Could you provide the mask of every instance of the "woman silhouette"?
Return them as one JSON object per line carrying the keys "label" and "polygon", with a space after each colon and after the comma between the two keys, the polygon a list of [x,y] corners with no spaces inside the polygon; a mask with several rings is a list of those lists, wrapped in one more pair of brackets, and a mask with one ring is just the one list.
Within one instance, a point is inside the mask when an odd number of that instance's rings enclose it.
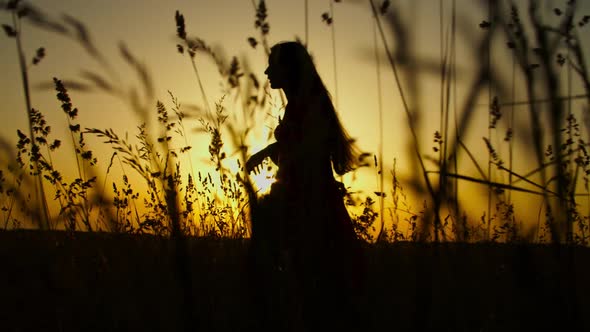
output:
{"label": "woman silhouette", "polygon": [[[272,89],[283,89],[288,102],[282,119],[274,132],[276,142],[255,154],[247,161],[246,168],[248,172],[259,172],[265,159],[270,158],[278,167],[276,182],[272,185],[270,193],[252,205],[252,242],[256,264],[266,266],[263,288],[272,294],[285,284],[274,290],[269,285],[284,282],[294,291],[286,298],[278,299],[271,294],[267,299],[268,310],[276,310],[287,302],[288,316],[298,315],[305,323],[304,331],[319,328],[329,321],[331,330],[336,322],[342,322],[342,309],[338,314],[340,318],[336,321],[326,313],[325,309],[343,305],[351,307],[347,300],[359,285],[361,268],[360,247],[343,199],[344,186],[334,178],[334,171],[341,176],[355,167],[356,155],[352,142],[340,122],[328,93],[305,47],[297,42],[283,42],[272,47],[266,72]],[[288,323],[291,328],[301,330]],[[281,273],[289,277],[280,277]]]}

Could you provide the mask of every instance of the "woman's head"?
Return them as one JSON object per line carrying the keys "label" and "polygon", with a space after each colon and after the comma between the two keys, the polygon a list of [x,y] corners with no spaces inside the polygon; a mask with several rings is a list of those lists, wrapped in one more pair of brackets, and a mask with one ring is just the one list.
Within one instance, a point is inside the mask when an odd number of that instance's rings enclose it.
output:
{"label": "woman's head", "polygon": [[342,175],[355,168],[357,152],[350,138],[340,122],[337,115],[328,92],[320,77],[306,48],[300,42],[284,42],[272,46],[269,58],[269,64],[265,72],[271,84],[271,88],[284,90],[287,94],[296,98],[298,103],[308,103],[321,104],[321,113],[329,119],[330,127],[325,129],[331,131],[331,159],[336,173]]}
{"label": "woman's head", "polygon": [[319,84],[323,85],[314,65],[311,57],[304,46],[298,42],[284,42],[275,45],[271,48],[271,52],[269,56],[269,63],[265,73],[268,77],[272,88],[277,89],[285,89],[300,95],[307,91],[316,89]]}

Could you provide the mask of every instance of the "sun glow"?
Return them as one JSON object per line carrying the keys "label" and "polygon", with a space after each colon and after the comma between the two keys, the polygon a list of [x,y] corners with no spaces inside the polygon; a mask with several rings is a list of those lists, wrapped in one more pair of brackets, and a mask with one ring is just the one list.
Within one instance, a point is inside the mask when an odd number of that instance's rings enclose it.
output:
{"label": "sun glow", "polygon": [[[251,182],[252,182],[258,195],[269,194],[271,186],[276,181],[275,174],[276,176],[277,166],[272,163],[271,159],[267,159],[263,162],[260,173],[256,174],[252,172],[249,174]],[[226,165],[232,174],[237,174],[242,172],[243,170],[237,160],[228,160]],[[256,150],[252,150],[256,152],[262,149],[258,149]]]}
{"label": "sun glow", "polygon": [[255,186],[258,194],[261,195],[269,193],[271,188],[271,185],[277,181],[275,177],[276,171],[270,164],[265,166],[262,171],[258,174],[251,174],[251,179]]}

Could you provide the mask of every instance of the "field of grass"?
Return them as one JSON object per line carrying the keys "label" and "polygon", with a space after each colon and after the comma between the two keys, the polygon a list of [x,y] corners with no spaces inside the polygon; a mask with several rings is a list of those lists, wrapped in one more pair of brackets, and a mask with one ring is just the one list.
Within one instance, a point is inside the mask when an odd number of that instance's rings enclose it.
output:
{"label": "field of grass", "polygon": [[[185,300],[186,291],[177,273],[175,242],[158,236],[107,233],[14,231],[0,233],[0,258],[3,268],[0,278],[1,292],[0,319],[3,331],[119,331],[144,330],[181,331],[187,321],[191,330],[221,331],[246,331],[255,326],[259,308],[252,304],[252,283],[247,272],[248,239],[191,238],[187,244],[192,289],[190,303]],[[514,244],[435,244],[399,242],[364,247],[368,266],[366,288],[360,301],[358,313],[366,331],[519,331],[526,330],[549,331],[587,331],[590,327],[590,288],[589,249],[581,247],[560,247],[548,245]],[[190,319],[185,321],[183,316],[186,302],[190,304]]]}

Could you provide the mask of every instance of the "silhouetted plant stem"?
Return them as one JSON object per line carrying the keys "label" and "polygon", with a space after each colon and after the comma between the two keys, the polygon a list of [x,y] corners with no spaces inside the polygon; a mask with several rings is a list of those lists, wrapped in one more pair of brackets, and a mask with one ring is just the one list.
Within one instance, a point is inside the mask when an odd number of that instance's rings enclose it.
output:
{"label": "silhouetted plant stem", "polygon": [[[551,131],[554,149],[559,152],[555,155],[557,166],[555,174],[557,177],[557,191],[558,195],[557,200],[557,210],[554,215],[557,218],[551,223],[552,231],[552,242],[559,243],[564,231],[563,227],[567,225],[570,221],[570,217],[567,207],[567,186],[562,168],[563,157],[559,149],[561,149],[561,130],[563,122],[563,109],[560,102],[557,101],[557,96],[559,84],[558,80],[552,66],[552,60],[553,50],[548,39],[547,33],[539,19],[538,14],[537,5],[533,0],[529,5],[529,13],[536,39],[536,42],[541,51],[539,55],[542,70],[545,76],[544,85],[545,91],[548,95],[551,101],[549,106],[551,121]],[[567,217],[563,221],[563,216]]]}
{"label": "silhouetted plant stem", "polygon": [[[452,92],[453,100],[453,117],[455,132],[454,138],[458,143],[460,134],[458,130],[457,115],[457,77],[456,54],[456,1],[452,0],[452,27],[451,68],[451,75],[453,94]],[[461,212],[459,208],[459,182],[457,178],[453,178],[453,193],[455,217],[455,224],[458,231],[458,239],[461,241],[467,241],[467,226],[462,221]],[[452,166],[455,173],[458,173],[458,162],[457,158],[453,158]],[[445,146],[445,155],[448,156],[448,146],[449,137],[446,138],[447,143]]]}
{"label": "silhouetted plant stem", "polygon": [[203,84],[195,61],[193,57],[191,57],[191,64],[197,80],[202,97],[204,103],[206,107],[206,109],[209,115],[212,116],[212,114],[209,102],[203,86]]}
{"label": "silhouetted plant stem", "polygon": [[331,17],[333,22],[330,24],[331,30],[332,52],[332,56],[334,77],[334,103],[337,110],[339,109],[338,86],[337,66],[336,47],[335,25],[334,16],[334,0],[329,0]]}
{"label": "silhouetted plant stem", "polygon": [[[265,55],[268,57],[270,54],[270,49],[266,35],[269,32],[264,30],[261,26],[260,28],[261,42],[262,42],[264,51],[265,51]],[[263,9],[266,10],[266,5],[264,0],[259,0],[259,4],[257,5],[255,1],[256,0],[251,0],[252,4],[256,13]]]}
{"label": "silhouetted plant stem", "polygon": [[[455,17],[456,15],[455,0],[453,0],[451,11],[450,37],[447,37],[448,48],[444,56],[446,67],[443,72],[445,77],[444,106],[444,125],[443,144],[442,148],[443,152],[443,165],[442,170],[444,174],[441,190],[453,212],[456,228],[459,228],[458,221],[460,217],[459,207],[457,193],[453,192],[451,197],[449,197],[449,185],[453,185],[446,177],[446,173],[449,166],[448,151],[449,147],[448,143],[450,134],[449,132],[450,112],[452,106],[456,109],[456,105],[451,104],[452,97],[456,99],[456,91],[454,91],[455,95],[451,94],[453,93],[452,87],[456,89],[456,79],[455,75],[456,67],[455,59],[456,41],[456,21]],[[458,179],[453,179],[455,186]],[[445,236],[444,227],[443,229],[443,236]]]}
{"label": "silhouetted plant stem", "polygon": [[[54,77],[54,81],[58,94],[58,98],[62,103],[62,107],[65,113],[72,144],[75,159],[79,178],[84,183],[87,179],[86,175],[84,171],[83,142],[82,135],[77,142],[73,133],[79,133],[80,127],[79,125],[73,125],[71,120],[77,116],[77,109],[73,109],[68,96],[66,88],[63,85],[60,80]],[[83,225],[86,225],[88,231],[92,231],[90,220],[88,204],[87,200],[82,200],[80,203],[80,211],[77,212],[81,215]],[[75,229],[75,222],[72,227]]]}
{"label": "silhouetted plant stem", "polygon": [[396,64],[392,54],[391,54],[379,16],[378,12],[372,0],[369,0],[373,13],[373,17],[375,18],[381,39],[389,61],[393,73],[404,111],[407,117],[412,138],[412,143],[415,154],[420,166],[421,171],[429,193],[433,199],[435,207],[434,222],[436,223],[440,223],[440,219],[439,210],[440,204],[438,196],[435,192],[429,177],[421,154],[416,131],[412,114],[410,111],[404,91],[401,85],[401,81],[399,77]]}
{"label": "silhouetted plant stem", "polygon": [[379,119],[378,123],[379,133],[378,158],[378,167],[379,189],[380,194],[379,197],[379,212],[381,227],[384,225],[384,202],[385,198],[384,185],[383,162],[383,112],[382,91],[381,72],[381,68],[377,38],[377,28],[376,21],[373,21],[373,40],[375,59],[376,75],[377,93],[378,109]]}
{"label": "silhouetted plant stem", "polygon": [[[491,224],[492,220],[491,215],[491,211],[493,187],[492,184],[488,185],[487,206],[487,219],[486,240],[490,240]],[[491,110],[493,94],[492,89],[492,84],[488,84],[488,127],[487,138],[490,143],[492,139],[492,124],[493,118]],[[491,75],[491,47],[492,39],[488,37],[486,48],[486,68],[489,78]],[[488,149],[488,160],[487,177],[491,184],[492,177],[491,173],[493,161],[491,150]],[[495,25],[494,15],[492,8],[491,0],[488,0],[488,21]],[[492,34],[489,30],[488,33]]]}
{"label": "silhouetted plant stem", "polygon": [[[439,121],[439,129],[438,133],[440,138],[445,137],[446,128],[444,127],[445,107],[444,95],[445,81],[445,70],[444,33],[444,26],[443,22],[444,16],[442,0],[439,0],[439,50],[440,72],[440,80]],[[438,166],[440,171],[438,179],[438,195],[444,195],[446,176],[446,172],[443,168],[443,164],[445,163],[444,149],[441,145],[439,140],[438,155]],[[434,232],[435,242],[439,242],[439,223],[434,223]],[[442,144],[446,146],[446,139],[443,139]]]}
{"label": "silhouetted plant stem", "polygon": [[[440,112],[438,139],[438,155],[439,157],[438,164],[440,172],[438,185],[441,204],[443,200],[453,208],[457,205],[449,201],[449,191],[448,193],[449,180],[446,174],[449,168],[448,163],[449,118],[450,118],[451,87],[453,83],[453,60],[455,44],[454,33],[455,35],[454,19],[452,16],[450,29],[445,36],[444,11],[442,1],[439,2],[440,13],[439,17],[440,39],[440,92]],[[446,236],[445,229],[440,225],[436,225],[436,230],[435,239],[438,239],[439,234],[443,236],[443,240]]]}
{"label": "silhouetted plant stem", "polygon": [[[527,36],[523,33],[524,29],[520,19],[517,7],[513,1],[510,1],[513,29],[515,31],[508,31],[514,43],[514,53],[524,76],[525,89],[527,98],[530,102],[522,104],[528,105],[529,117],[531,125],[531,131],[534,154],[539,168],[541,180],[541,185],[544,189],[543,199],[543,203],[546,207],[546,211],[547,219],[551,221],[553,213],[550,208],[550,202],[547,193],[547,180],[546,169],[544,166],[544,150],[543,135],[541,129],[541,123],[539,117],[539,112],[536,101],[537,99],[534,84],[534,80],[532,68],[529,59],[529,52],[530,46]],[[539,217],[537,220],[537,224],[535,237],[539,240],[540,236],[541,217],[539,212]]]}
{"label": "silhouetted plant stem", "polygon": [[184,43],[184,45],[177,44],[177,48],[180,54],[184,54],[185,48],[188,54],[193,70],[195,74],[205,107],[208,113],[208,116],[212,116],[210,105],[207,98],[195,59],[197,51],[200,47],[206,47],[202,41],[198,39],[195,41],[189,39],[186,30],[184,16],[178,11],[176,11],[175,18],[176,23],[177,35]]}
{"label": "silhouetted plant stem", "polygon": [[[270,28],[267,24],[266,28],[262,26],[257,26],[258,29],[259,27],[261,39],[267,60],[270,54],[270,49],[268,44],[267,35]],[[264,14],[266,15],[266,6],[264,0],[260,0],[257,6],[255,0],[252,0],[251,2],[257,15],[264,10]],[[286,103],[286,98],[282,89],[279,93],[279,95],[284,106]],[[265,91],[269,88],[270,82],[266,80],[263,91]],[[310,46],[309,45],[306,40],[306,47]],[[307,9],[306,11],[306,21],[307,19]],[[307,28],[307,23],[306,26]]]}
{"label": "silhouetted plant stem", "polygon": [[[25,103],[27,110],[29,129],[31,140],[32,147],[38,146],[35,138],[36,136],[33,130],[33,121],[31,112],[32,108],[30,94],[29,80],[25,55],[22,44],[21,34],[22,30],[20,24],[20,19],[15,9],[12,14],[13,27],[16,33],[15,37],[17,45],[18,56],[25,99]],[[45,229],[51,229],[49,211],[43,184],[43,178],[40,169],[39,163],[36,159],[34,162],[34,172],[36,175],[35,192],[36,200],[35,204],[39,204],[41,208],[41,212],[39,224]]]}
{"label": "silhouetted plant stem", "polygon": [[[542,186],[547,189],[547,181],[546,168],[541,166],[544,164],[543,159],[543,145],[542,134],[540,126],[540,122],[537,115],[538,111],[535,105],[530,105],[529,108],[530,119],[532,124],[532,131],[533,139],[535,150],[535,154],[537,158],[537,162],[540,167],[540,173]],[[532,79],[530,76],[526,81],[526,89],[529,99],[534,99],[535,95]],[[544,198],[544,202],[548,208],[550,204],[548,196],[545,193]],[[540,220],[538,220],[536,229],[538,233],[540,229]],[[550,215],[553,213],[550,211],[546,212]]]}
{"label": "silhouetted plant stem", "polygon": [[590,77],[581,45],[581,40],[577,30],[572,31],[572,38],[575,42],[567,44],[570,50],[573,54],[573,58],[577,61],[575,65],[569,60],[569,65],[574,69],[579,76],[582,81],[584,87],[587,104],[588,109],[590,110]]}
{"label": "silhouetted plant stem", "polygon": [[[184,115],[180,109],[181,106],[176,97],[169,90],[168,93],[174,106],[174,110],[178,118],[178,122],[180,126],[180,133],[184,140],[185,146],[181,151],[187,148],[190,148],[185,152],[187,152],[189,161],[190,172],[189,172],[195,182],[195,188],[196,186],[196,181],[197,177],[195,176],[193,163],[192,160],[192,155],[189,142],[186,134],[187,132],[184,123]],[[197,215],[200,215],[202,207],[201,208],[199,194],[195,198],[197,209]]]}
{"label": "silhouetted plant stem", "polygon": [[305,44],[306,48],[309,47],[309,11],[308,0],[304,0],[304,7],[305,27]]}
{"label": "silhouetted plant stem", "polygon": [[[508,140],[509,148],[509,153],[508,168],[510,172],[508,176],[508,182],[511,187],[513,184],[513,173],[512,175],[513,168],[514,146],[513,132],[515,115],[515,107],[514,102],[516,99],[516,62],[514,54],[511,54],[512,65],[511,74],[511,97],[510,114],[508,118],[508,130],[506,138]],[[512,190],[508,190],[508,201],[511,202],[512,196]]]}
{"label": "silhouetted plant stem", "polygon": [[[572,215],[570,211],[575,210],[575,196],[577,180],[577,175],[579,168],[578,164],[572,163],[572,154],[567,152],[567,158],[566,163],[568,166],[566,173],[568,176],[568,180],[570,183],[568,191],[569,193],[567,198],[570,205],[574,205],[568,207],[568,216]],[[566,76],[567,84],[566,82],[567,96],[568,96],[566,109],[567,129],[567,142],[573,142],[574,136],[572,121],[568,121],[573,117],[572,108],[572,102],[570,98],[572,94],[572,66],[568,65],[566,69]],[[568,220],[566,229],[567,239],[568,243],[573,243],[574,225],[574,220],[570,217]],[[570,49],[567,48],[565,57],[570,58]],[[569,43],[568,37],[566,37],[566,43]],[[568,145],[568,151],[570,148]]]}

